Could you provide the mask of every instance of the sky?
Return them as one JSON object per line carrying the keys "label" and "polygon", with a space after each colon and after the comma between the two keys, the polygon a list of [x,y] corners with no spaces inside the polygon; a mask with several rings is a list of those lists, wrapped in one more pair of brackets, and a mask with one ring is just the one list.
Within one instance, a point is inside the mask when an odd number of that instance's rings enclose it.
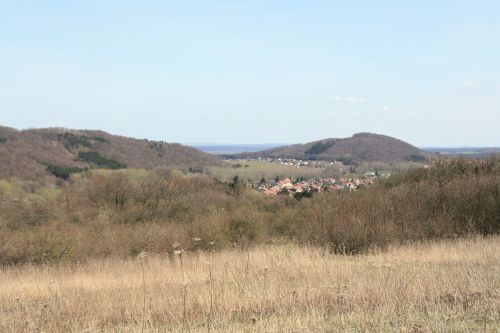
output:
{"label": "sky", "polygon": [[218,1],[118,0],[44,1],[0,0],[0,125],[18,128],[59,127],[102,130],[131,137],[186,143],[297,143],[332,137],[347,137],[360,131],[390,135],[419,146],[500,146],[500,0],[421,0],[417,1],[361,0],[298,1],[290,0]]}

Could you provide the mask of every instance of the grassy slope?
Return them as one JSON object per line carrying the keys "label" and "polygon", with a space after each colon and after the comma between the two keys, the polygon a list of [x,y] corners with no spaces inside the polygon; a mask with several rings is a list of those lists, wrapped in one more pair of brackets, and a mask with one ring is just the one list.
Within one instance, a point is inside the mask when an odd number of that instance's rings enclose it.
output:
{"label": "grassy slope", "polygon": [[500,238],[493,237],[418,244],[362,256],[327,255],[322,249],[290,245],[257,247],[249,252],[230,250],[215,253],[205,252],[186,254],[172,258],[155,256],[136,259],[91,261],[85,264],[56,266],[24,266],[3,268],[0,274],[0,332],[100,332],[109,331],[132,332],[180,331],[199,332],[281,332],[392,331],[396,332],[453,331],[481,331],[492,332],[500,330],[500,267],[497,255],[500,251]]}

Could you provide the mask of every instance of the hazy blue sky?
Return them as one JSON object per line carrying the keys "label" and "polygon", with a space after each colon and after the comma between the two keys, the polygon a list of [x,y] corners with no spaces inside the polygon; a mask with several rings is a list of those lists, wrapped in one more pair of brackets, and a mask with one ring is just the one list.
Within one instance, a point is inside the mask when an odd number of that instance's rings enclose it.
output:
{"label": "hazy blue sky", "polygon": [[74,128],[102,129],[115,134],[188,143],[199,142],[250,143],[277,142],[303,142],[326,137],[344,137],[363,131],[387,134],[420,146],[500,145],[500,0],[340,1],[170,1],[84,0],[78,1],[0,0],[0,124],[19,128],[60,126]]}

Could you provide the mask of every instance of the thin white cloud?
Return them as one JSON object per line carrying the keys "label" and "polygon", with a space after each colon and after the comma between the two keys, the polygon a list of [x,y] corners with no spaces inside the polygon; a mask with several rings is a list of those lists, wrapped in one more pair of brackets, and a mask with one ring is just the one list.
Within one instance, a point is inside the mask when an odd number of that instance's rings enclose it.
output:
{"label": "thin white cloud", "polygon": [[470,87],[477,86],[478,84],[477,82],[470,80],[466,80],[465,82],[464,80],[464,85]]}
{"label": "thin white cloud", "polygon": [[393,109],[389,106],[383,106],[381,109],[381,111],[383,111],[387,112],[392,110]]}
{"label": "thin white cloud", "polygon": [[351,103],[355,103],[359,102],[361,103],[366,101],[367,99],[363,97],[344,96],[335,96],[333,99],[334,102],[343,103],[341,102]]}
{"label": "thin white cloud", "polygon": [[406,109],[406,114],[411,115],[415,115],[415,112],[413,110],[409,109],[407,111]]}

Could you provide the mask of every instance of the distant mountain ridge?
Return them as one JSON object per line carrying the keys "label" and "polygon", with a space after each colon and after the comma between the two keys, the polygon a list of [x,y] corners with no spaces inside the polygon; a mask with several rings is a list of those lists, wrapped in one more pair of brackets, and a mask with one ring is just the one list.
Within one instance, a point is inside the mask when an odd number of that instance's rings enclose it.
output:
{"label": "distant mountain ridge", "polygon": [[64,178],[71,173],[80,171],[86,168],[102,168],[115,169],[129,167],[151,169],[157,167],[199,168],[205,165],[221,163],[216,157],[205,153],[195,148],[175,143],[170,143],[113,135],[103,131],[89,130],[76,130],[60,128],[53,128],[18,130],[12,128],[0,126],[0,179],[15,177],[22,179],[38,179],[53,175]]}
{"label": "distant mountain ridge", "polygon": [[399,162],[427,162],[433,155],[403,141],[389,136],[370,133],[358,133],[348,138],[329,138],[302,144],[283,146],[252,153],[235,154],[233,157],[240,158],[255,158],[259,157],[280,158],[290,158],[309,160],[342,161],[347,164],[366,162],[384,162],[388,163]]}
{"label": "distant mountain ridge", "polygon": [[479,158],[487,158],[493,155],[500,155],[500,147],[422,147],[421,149],[425,151],[430,152],[437,154],[441,154],[445,155],[466,157]]}
{"label": "distant mountain ridge", "polygon": [[212,154],[220,155],[229,154],[244,153],[255,152],[273,148],[285,145],[283,144],[266,144],[262,144],[196,144],[190,145],[204,152]]}

